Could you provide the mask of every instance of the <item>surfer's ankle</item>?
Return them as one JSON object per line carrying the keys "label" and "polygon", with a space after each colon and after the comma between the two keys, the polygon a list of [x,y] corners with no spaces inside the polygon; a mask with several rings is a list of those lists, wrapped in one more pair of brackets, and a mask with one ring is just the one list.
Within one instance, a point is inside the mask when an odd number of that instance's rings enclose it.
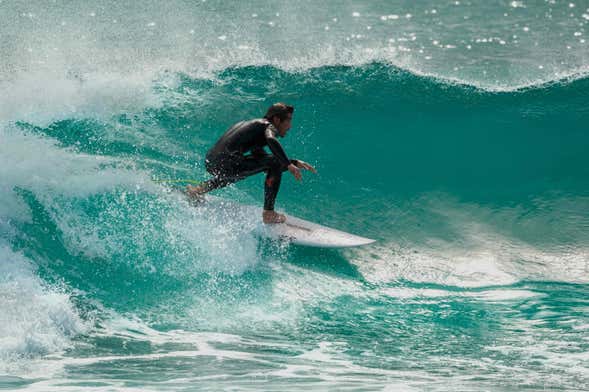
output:
{"label": "surfer's ankle", "polygon": [[201,201],[204,200],[204,195],[206,192],[203,188],[203,187],[199,185],[197,186],[188,185],[186,189],[186,194],[192,199],[197,201]]}
{"label": "surfer's ankle", "polygon": [[286,216],[282,214],[276,213],[275,211],[271,210],[264,210],[262,215],[264,224],[271,224],[282,223],[286,221]]}

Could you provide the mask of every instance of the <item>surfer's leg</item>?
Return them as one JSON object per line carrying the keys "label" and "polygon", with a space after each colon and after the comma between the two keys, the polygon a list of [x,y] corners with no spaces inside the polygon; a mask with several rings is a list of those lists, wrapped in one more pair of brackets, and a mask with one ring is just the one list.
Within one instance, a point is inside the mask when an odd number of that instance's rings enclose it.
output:
{"label": "surfer's leg", "polygon": [[271,168],[267,171],[266,178],[264,184],[264,210],[269,211],[273,211],[276,198],[280,187],[282,175],[282,170],[279,168],[273,167],[275,168]]}
{"label": "surfer's leg", "polygon": [[216,189],[221,188],[233,182],[226,178],[216,176],[201,183],[196,186],[187,185],[187,193],[192,196],[196,197],[204,195],[204,194]]}
{"label": "surfer's leg", "polygon": [[286,169],[276,158],[272,157],[273,159],[267,163],[266,177],[264,185],[265,196],[264,197],[264,204],[263,219],[264,223],[282,223],[286,221],[286,216],[275,212],[274,207],[275,201],[281,184],[282,174]]}
{"label": "surfer's leg", "polygon": [[274,211],[274,204],[280,185],[283,172],[287,170],[283,165],[276,157],[269,155],[270,156],[258,157],[248,156],[236,163],[231,174],[231,180],[234,182],[242,179],[262,172],[266,172],[265,187],[264,210],[269,211]]}
{"label": "surfer's leg", "polygon": [[264,209],[262,217],[264,223],[282,223],[286,221],[286,216],[278,213],[274,211],[274,203],[279,190],[282,176],[282,171],[280,166],[270,168],[267,172],[264,187],[265,194],[264,199]]}
{"label": "surfer's leg", "polygon": [[220,182],[218,178],[213,178],[203,182],[196,186],[188,185],[186,188],[186,193],[192,201],[199,203],[205,200],[204,198],[204,194],[212,190],[223,186],[221,182]]}
{"label": "surfer's leg", "polygon": [[239,180],[240,179],[237,174],[239,171],[238,165],[240,161],[226,157],[224,157],[217,159],[211,159],[207,158],[206,163],[206,170],[214,176],[210,179],[205,181],[196,186],[187,186],[187,194],[193,199],[197,201],[203,200],[203,195],[211,191],[228,185]]}
{"label": "surfer's leg", "polygon": [[276,157],[271,156],[258,157],[248,156],[236,163],[231,179],[234,182],[242,179],[262,172],[266,172],[266,176],[264,188],[265,190],[263,219],[265,223],[280,223],[285,221],[285,216],[274,212],[274,204],[281,182],[282,174],[286,169]]}
{"label": "surfer's leg", "polygon": [[271,157],[255,158],[251,156],[240,157],[228,156],[224,156],[213,160],[207,160],[206,165],[207,171],[214,177],[201,183],[197,186],[187,186],[187,192],[194,200],[202,199],[204,194],[216,189],[229,185],[245,178],[268,170],[274,163],[275,158]]}
{"label": "surfer's leg", "polygon": [[219,165],[207,165],[207,169],[214,177],[188,190],[189,195],[194,195],[193,198],[197,199],[202,198],[202,195],[212,190],[220,188],[245,178],[262,172],[266,172],[264,205],[264,213],[263,217],[265,223],[277,223],[284,222],[286,216],[274,212],[274,205],[280,186],[282,174],[286,169],[275,156],[267,156],[260,158],[250,156],[235,160],[225,160]]}

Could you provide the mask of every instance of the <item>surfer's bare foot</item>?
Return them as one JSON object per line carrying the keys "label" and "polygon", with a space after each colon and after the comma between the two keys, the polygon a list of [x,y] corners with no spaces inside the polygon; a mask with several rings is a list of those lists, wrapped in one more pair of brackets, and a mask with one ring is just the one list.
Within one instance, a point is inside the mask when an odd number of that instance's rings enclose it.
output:
{"label": "surfer's bare foot", "polygon": [[204,201],[204,195],[205,193],[201,186],[196,186],[188,185],[186,189],[186,193],[192,201],[196,202],[200,202]]}
{"label": "surfer's bare foot", "polygon": [[269,210],[264,210],[263,213],[263,222],[266,224],[271,224],[284,223],[286,220],[286,216],[283,214],[276,213],[275,211]]}

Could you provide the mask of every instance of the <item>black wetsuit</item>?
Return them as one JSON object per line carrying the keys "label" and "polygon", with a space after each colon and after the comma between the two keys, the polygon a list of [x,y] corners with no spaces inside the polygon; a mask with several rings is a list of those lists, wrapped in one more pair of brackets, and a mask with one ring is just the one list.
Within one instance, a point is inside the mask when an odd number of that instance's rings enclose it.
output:
{"label": "black wetsuit", "polygon": [[[289,160],[282,147],[276,138],[277,130],[267,119],[255,119],[253,120],[239,122],[228,129],[208,152],[206,156],[206,170],[215,177],[206,181],[202,185],[205,192],[222,187],[261,172],[266,172],[264,210],[273,210],[275,201],[281,182],[282,172],[286,171],[289,164],[297,160]],[[270,148],[272,155],[267,154],[264,149],[265,145]]]}

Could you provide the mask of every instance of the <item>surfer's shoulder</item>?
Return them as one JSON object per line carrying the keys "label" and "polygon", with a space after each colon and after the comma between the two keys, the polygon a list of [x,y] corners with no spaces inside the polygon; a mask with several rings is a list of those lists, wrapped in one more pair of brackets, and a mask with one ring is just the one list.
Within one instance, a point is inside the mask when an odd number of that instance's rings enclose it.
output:
{"label": "surfer's shoulder", "polygon": [[248,122],[248,126],[252,129],[256,129],[257,132],[264,132],[269,131],[274,135],[276,135],[277,130],[274,126],[268,119],[264,118],[259,118],[257,119],[253,119]]}
{"label": "surfer's shoulder", "polygon": [[265,128],[272,124],[271,123],[268,119],[264,118],[260,118],[252,120],[252,122],[260,126],[262,126]]}

